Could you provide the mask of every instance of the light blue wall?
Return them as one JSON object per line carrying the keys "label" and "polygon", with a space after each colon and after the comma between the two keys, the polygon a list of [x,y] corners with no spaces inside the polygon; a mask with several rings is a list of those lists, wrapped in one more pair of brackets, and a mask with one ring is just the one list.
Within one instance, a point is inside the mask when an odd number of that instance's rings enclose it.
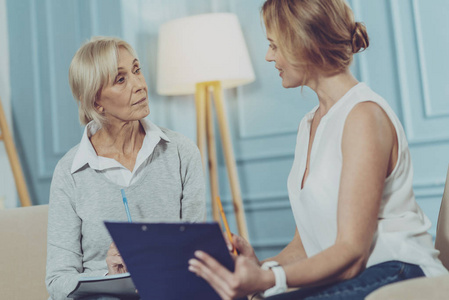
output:
{"label": "light blue wall", "polygon": [[18,149],[33,203],[38,204],[48,203],[49,186],[55,165],[65,152],[79,142],[82,130],[79,124],[76,104],[72,97],[68,83],[68,67],[73,56],[80,44],[94,34],[121,35],[121,17],[119,9],[120,1],[76,1],[24,0],[22,1],[7,1],[10,55],[11,98],[14,132]]}
{"label": "light blue wall", "polygon": [[[264,61],[267,44],[259,17],[259,10],[262,0],[121,0],[108,1],[28,0],[19,1],[7,0],[10,43],[12,102],[16,139],[34,203],[47,203],[52,171],[57,161],[69,148],[78,143],[82,130],[78,123],[76,106],[67,83],[67,71],[71,58],[81,43],[92,35],[117,35],[130,42],[139,54],[150,89],[151,118],[158,124],[180,132],[195,140],[195,113],[193,96],[163,97],[155,93],[158,29],[161,24],[172,19],[201,13],[218,12],[232,12],[238,14],[248,46],[257,78],[252,84],[224,92],[226,101],[251,241],[262,258],[271,255],[288,243],[294,232],[294,223],[288,201],[286,182],[293,158],[297,127],[302,116],[317,104],[316,97],[307,89],[284,90],[273,64]],[[374,1],[351,0],[357,20],[365,21],[371,40],[371,46],[367,51],[356,56],[352,69],[358,79],[366,82],[389,102],[403,123],[409,140],[415,171],[414,186],[418,202],[435,225],[449,157],[449,62],[445,55],[449,50],[449,22],[447,18],[449,0],[378,0]],[[233,220],[230,193],[222,159],[220,159],[220,191],[231,221]]]}

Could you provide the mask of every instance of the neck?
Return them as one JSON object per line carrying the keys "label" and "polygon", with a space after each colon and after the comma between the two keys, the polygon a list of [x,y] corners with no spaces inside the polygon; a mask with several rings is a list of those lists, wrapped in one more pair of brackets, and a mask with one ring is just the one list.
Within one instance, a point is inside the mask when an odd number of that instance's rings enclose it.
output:
{"label": "neck", "polygon": [[113,152],[121,154],[126,154],[133,153],[140,150],[145,135],[145,131],[139,121],[122,122],[111,124],[104,124],[102,128],[96,132],[94,136],[97,144],[101,144],[103,149],[109,149],[108,153],[109,152]]}
{"label": "neck", "polygon": [[353,87],[358,83],[357,79],[352,75],[348,68],[346,70],[335,74],[329,75],[318,74],[313,81],[312,79],[310,83],[311,84],[307,84],[310,88],[314,90],[318,97],[319,103],[319,108],[318,112],[320,117],[324,116],[335,103],[340,99]]}

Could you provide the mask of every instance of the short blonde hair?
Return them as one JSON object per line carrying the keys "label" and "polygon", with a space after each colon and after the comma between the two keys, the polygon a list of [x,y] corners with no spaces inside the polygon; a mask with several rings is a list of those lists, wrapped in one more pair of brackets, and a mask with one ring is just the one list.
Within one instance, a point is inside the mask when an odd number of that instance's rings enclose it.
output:
{"label": "short blonde hair", "polygon": [[70,65],[69,72],[69,83],[74,97],[78,104],[79,116],[81,124],[85,125],[93,120],[99,125],[102,126],[105,120],[103,115],[98,112],[95,108],[95,103],[103,88],[118,75],[118,58],[119,48],[123,47],[132,55],[137,58],[135,51],[127,42],[115,37],[100,37],[92,37],[90,41],[81,46],[74,56]]}
{"label": "short blonde hair", "polygon": [[328,72],[334,72],[346,69],[352,62],[353,54],[365,49],[369,46],[369,39],[364,24],[354,21],[353,12],[345,0],[267,0],[261,8],[261,12],[267,32],[273,35],[283,56],[290,64],[303,67],[307,71],[310,67],[319,69]]}

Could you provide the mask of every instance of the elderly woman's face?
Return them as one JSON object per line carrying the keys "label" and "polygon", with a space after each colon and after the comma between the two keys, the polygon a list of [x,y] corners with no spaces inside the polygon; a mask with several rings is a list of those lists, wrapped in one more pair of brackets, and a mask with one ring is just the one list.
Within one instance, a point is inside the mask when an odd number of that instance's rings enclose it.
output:
{"label": "elderly woman's face", "polygon": [[139,61],[134,57],[124,48],[119,48],[118,71],[118,75],[110,81],[108,85],[103,88],[99,97],[96,102],[96,108],[105,116],[108,123],[119,121],[130,121],[139,120],[147,116],[149,113],[147,86],[145,79],[141,71]]}

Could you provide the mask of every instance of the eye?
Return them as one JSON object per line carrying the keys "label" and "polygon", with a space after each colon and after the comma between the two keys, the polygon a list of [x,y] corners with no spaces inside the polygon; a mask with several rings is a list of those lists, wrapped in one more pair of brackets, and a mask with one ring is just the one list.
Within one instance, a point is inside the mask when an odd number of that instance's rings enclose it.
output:
{"label": "eye", "polygon": [[136,68],[134,72],[136,74],[140,74],[141,72],[141,68],[139,67],[140,68]]}
{"label": "eye", "polygon": [[119,76],[117,77],[115,82],[120,84],[124,82],[125,80],[126,79],[122,76]]}
{"label": "eye", "polygon": [[277,48],[276,45],[270,43],[269,46],[272,50],[275,50]]}

